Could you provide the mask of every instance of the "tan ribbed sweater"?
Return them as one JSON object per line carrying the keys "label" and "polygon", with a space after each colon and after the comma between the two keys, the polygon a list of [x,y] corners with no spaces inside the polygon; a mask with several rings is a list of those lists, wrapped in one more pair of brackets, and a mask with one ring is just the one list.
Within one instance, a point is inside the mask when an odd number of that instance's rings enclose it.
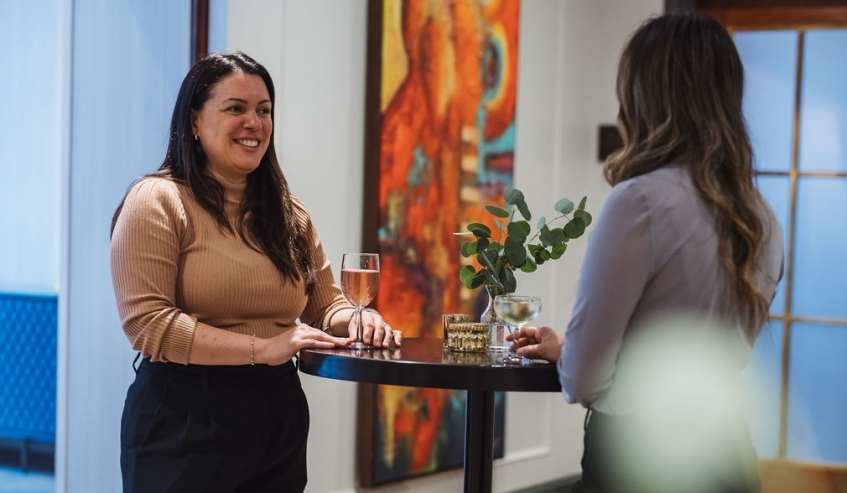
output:
{"label": "tan ribbed sweater", "polygon": [[[268,257],[245,244],[242,238],[221,229],[213,217],[197,203],[188,187],[166,178],[148,177],[135,184],[128,193],[112,235],[111,248],[112,281],[123,329],[133,348],[153,360],[188,364],[194,331],[198,321],[226,330],[269,339],[295,326],[296,319],[314,327],[322,328],[324,318],[349,305],[335,281],[317,233],[303,204],[295,198],[294,207],[298,219],[311,239],[314,264],[318,270],[316,287],[312,295],[306,296],[302,281],[293,282],[282,276]],[[216,176],[226,191],[225,213],[233,225],[246,182],[236,183]]]}

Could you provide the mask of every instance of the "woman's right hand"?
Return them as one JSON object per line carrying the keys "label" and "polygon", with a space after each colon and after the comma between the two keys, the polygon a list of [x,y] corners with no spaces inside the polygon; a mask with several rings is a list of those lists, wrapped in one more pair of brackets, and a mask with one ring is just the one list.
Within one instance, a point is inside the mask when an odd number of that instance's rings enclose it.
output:
{"label": "woman's right hand", "polygon": [[508,334],[505,340],[514,342],[509,349],[514,351],[520,355],[530,359],[541,359],[554,363],[559,359],[564,341],[564,336],[550,327],[544,326],[540,327],[523,327],[518,334]]}
{"label": "woman's right hand", "polygon": [[305,348],[326,349],[337,347],[344,347],[349,345],[355,340],[348,337],[336,337],[305,324],[300,324],[271,339],[256,339],[254,343],[254,363],[264,364],[275,366],[283,364],[291,360],[296,353]]}

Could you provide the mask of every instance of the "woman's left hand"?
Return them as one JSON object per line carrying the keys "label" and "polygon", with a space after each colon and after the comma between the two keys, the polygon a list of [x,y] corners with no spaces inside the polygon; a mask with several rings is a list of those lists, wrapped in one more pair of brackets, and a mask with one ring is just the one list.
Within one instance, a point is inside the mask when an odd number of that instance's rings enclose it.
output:
{"label": "woman's left hand", "polygon": [[[402,334],[400,331],[393,328],[387,323],[377,311],[370,309],[364,309],[362,312],[363,336],[363,341],[369,345],[378,348],[391,348],[392,344],[397,347],[401,346]],[[350,338],[356,339],[357,325],[356,317],[352,316],[350,320],[349,329]]]}

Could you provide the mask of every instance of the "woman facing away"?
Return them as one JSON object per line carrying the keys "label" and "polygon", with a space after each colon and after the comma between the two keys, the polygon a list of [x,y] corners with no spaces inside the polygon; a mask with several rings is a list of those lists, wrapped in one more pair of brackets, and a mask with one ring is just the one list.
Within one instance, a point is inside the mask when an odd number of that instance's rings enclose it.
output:
{"label": "woman facing away", "polygon": [[[158,171],[135,182],[114,215],[112,227],[111,262],[114,290],[124,333],[143,358],[126,396],[121,428],[121,464],[124,492],[302,492],[306,484],[306,446],[310,415],[293,360],[299,349],[345,346],[351,343],[357,326],[351,323],[353,311],[335,281],[319,237],[302,202],[292,195],[279,167],[273,141],[274,89],[268,70],[244,53],[212,54],[198,61],[185,76],[174,107],[165,159]],[[375,312],[364,313],[365,340],[378,348],[403,339]]]}
{"label": "woman facing away", "polygon": [[524,328],[514,344],[522,355],[557,362],[565,400],[587,407],[581,479],[574,492],[680,493],[759,492],[757,458],[741,409],[741,370],[748,363],[754,342],[764,324],[783,269],[782,233],[774,214],[754,185],[751,147],[742,114],[743,68],[731,36],[716,20],[696,14],[669,14],[646,21],[631,37],[621,56],[617,80],[618,124],[624,147],[607,161],[603,174],[613,187],[589,239],[571,319],[564,336],[549,327]]}

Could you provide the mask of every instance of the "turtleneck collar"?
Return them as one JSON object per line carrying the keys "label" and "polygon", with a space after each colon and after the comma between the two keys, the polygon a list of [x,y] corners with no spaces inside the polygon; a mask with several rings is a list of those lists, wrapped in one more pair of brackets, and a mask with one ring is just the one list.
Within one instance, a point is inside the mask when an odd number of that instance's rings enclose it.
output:
{"label": "turtleneck collar", "polygon": [[208,173],[221,184],[224,190],[227,202],[233,202],[240,203],[245,191],[247,182],[246,176],[236,181],[231,180],[216,172],[209,167],[207,167]]}

